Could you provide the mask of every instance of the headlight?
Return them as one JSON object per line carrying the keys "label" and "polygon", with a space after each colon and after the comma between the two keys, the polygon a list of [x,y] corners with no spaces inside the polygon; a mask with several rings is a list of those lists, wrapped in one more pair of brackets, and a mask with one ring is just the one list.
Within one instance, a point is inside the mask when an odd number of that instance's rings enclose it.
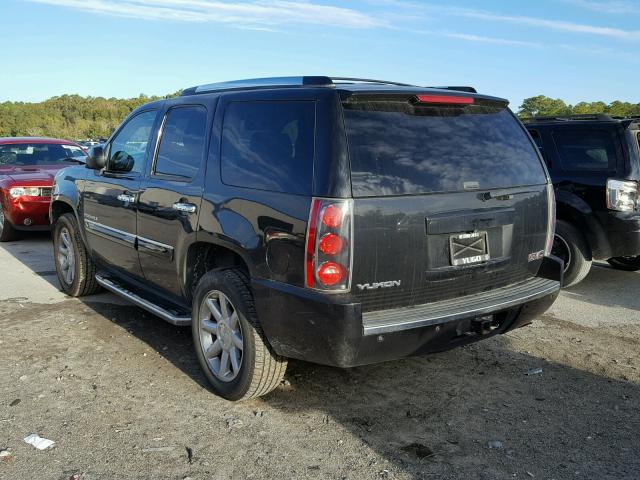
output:
{"label": "headlight", "polygon": [[10,189],[10,196],[13,198],[24,196],[40,196],[40,187],[15,187]]}
{"label": "headlight", "polygon": [[639,196],[639,186],[637,182],[633,181],[625,181],[613,179],[609,179],[607,183],[607,207],[612,210],[623,211],[635,211]]}

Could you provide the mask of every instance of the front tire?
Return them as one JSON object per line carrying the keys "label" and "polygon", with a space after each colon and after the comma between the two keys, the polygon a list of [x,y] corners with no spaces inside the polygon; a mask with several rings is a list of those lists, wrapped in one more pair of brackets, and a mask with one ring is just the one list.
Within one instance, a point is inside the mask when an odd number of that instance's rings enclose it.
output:
{"label": "front tire", "polygon": [[287,359],[279,356],[273,351],[266,338],[259,323],[246,276],[242,271],[230,269],[211,271],[205,274],[199,282],[193,300],[192,333],[197,356],[204,373],[216,394],[228,400],[234,401],[250,399],[267,394],[278,386],[284,377],[287,365]]}
{"label": "front tire", "polygon": [[635,257],[615,257],[608,260],[608,263],[614,268],[618,270],[629,271],[636,271],[640,270],[640,255]]}
{"label": "front tire", "polygon": [[13,226],[9,221],[4,212],[4,208],[0,203],[0,242],[7,242],[16,239],[16,231]]}
{"label": "front tire", "polygon": [[78,226],[75,216],[69,212],[59,217],[53,227],[53,236],[55,267],[62,291],[68,295],[75,297],[90,295],[96,293],[100,288],[95,278],[95,266],[87,251],[79,232]]}
{"label": "front tire", "polygon": [[553,246],[552,253],[563,260],[565,264],[563,288],[568,288],[576,285],[582,281],[586,277],[590,270],[592,263],[592,257],[590,249],[582,234],[571,224],[562,220],[558,220],[556,224],[556,233]]}

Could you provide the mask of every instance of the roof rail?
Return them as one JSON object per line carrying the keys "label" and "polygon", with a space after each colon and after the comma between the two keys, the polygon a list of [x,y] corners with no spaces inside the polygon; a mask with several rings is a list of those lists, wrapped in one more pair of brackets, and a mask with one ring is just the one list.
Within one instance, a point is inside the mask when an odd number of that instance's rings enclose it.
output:
{"label": "roof rail", "polygon": [[185,89],[182,93],[183,96],[204,93],[208,93],[217,91],[274,87],[318,86],[319,87],[326,87],[334,85],[331,78],[324,76],[299,76],[295,77],[272,77],[249,79],[238,80],[202,85]]}
{"label": "roof rail", "polygon": [[402,86],[409,87],[415,87],[415,85],[408,84],[390,81],[370,79],[359,78],[343,77],[329,77],[335,83],[368,83],[384,85]]}
{"label": "roof rail", "polygon": [[474,87],[468,86],[433,86],[428,88],[440,89],[458,91],[466,92],[471,93],[477,93],[477,91]]}
{"label": "roof rail", "polygon": [[617,118],[607,114],[573,114],[569,115],[547,116],[535,116],[524,119],[525,122],[550,121],[561,122],[565,122],[574,120],[591,121],[610,121],[620,119],[620,117]]}

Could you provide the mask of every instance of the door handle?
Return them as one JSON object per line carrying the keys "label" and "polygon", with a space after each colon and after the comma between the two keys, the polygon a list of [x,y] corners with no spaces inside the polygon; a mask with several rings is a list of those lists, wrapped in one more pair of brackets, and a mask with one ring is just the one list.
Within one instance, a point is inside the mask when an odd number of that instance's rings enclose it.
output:
{"label": "door handle", "polygon": [[195,213],[197,208],[195,204],[189,203],[178,202],[173,204],[173,209],[179,211],[179,212],[190,213]]}
{"label": "door handle", "polygon": [[131,203],[135,202],[137,196],[124,193],[123,194],[119,194],[117,197],[117,199],[125,203]]}

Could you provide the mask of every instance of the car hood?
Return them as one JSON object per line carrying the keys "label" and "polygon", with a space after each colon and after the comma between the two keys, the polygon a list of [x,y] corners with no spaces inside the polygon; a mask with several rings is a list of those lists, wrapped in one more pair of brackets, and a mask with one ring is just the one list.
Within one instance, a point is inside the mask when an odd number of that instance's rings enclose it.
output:
{"label": "car hood", "polygon": [[58,165],[54,166],[40,165],[35,166],[14,166],[10,167],[4,166],[0,166],[0,179],[4,178],[16,182],[32,182],[53,184],[54,177],[57,172],[69,165]]}

